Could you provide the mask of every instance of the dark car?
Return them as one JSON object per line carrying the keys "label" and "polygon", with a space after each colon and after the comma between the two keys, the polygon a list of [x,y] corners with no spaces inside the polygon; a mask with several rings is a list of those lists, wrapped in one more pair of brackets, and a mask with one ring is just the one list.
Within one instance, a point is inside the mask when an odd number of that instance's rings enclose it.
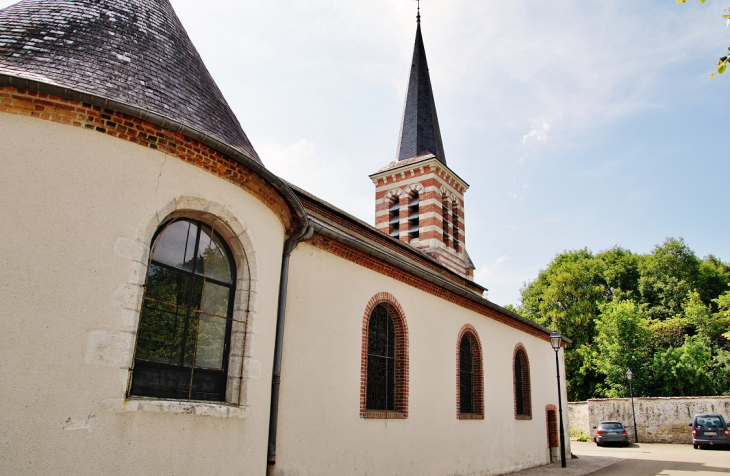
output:
{"label": "dark car", "polygon": [[626,446],[629,444],[627,432],[621,423],[616,421],[605,421],[599,423],[598,427],[596,427],[596,435],[594,440],[598,447],[609,443]]}
{"label": "dark car", "polygon": [[726,423],[722,415],[718,414],[697,414],[689,425],[692,429],[693,439],[693,445],[695,449],[705,446],[730,446],[730,434]]}

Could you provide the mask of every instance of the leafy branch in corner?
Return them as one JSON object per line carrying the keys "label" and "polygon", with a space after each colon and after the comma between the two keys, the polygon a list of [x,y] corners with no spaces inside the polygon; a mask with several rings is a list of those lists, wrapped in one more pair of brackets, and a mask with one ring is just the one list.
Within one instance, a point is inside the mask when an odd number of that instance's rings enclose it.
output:
{"label": "leafy branch in corner", "polygon": [[[717,70],[711,75],[709,79],[711,80],[718,74],[722,74],[726,71],[728,66],[728,62],[730,58],[730,54],[722,57],[718,60],[717,66]],[[722,15],[722,17],[726,19],[726,26],[730,26],[730,8],[727,9],[728,14]],[[687,2],[687,0],[676,0],[677,5],[678,4]],[[706,0],[697,0],[704,4]],[[730,48],[727,49],[730,51]]]}

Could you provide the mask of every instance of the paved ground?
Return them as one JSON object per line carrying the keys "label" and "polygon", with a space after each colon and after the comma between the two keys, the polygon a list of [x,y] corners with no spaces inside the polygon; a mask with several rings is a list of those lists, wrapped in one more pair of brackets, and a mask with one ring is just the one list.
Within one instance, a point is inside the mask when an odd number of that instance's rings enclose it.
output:
{"label": "paved ground", "polygon": [[581,476],[585,475],[598,476],[678,476],[690,473],[704,476],[715,475],[730,475],[730,451],[714,449],[706,450],[694,450],[692,445],[646,444],[632,445],[628,448],[598,447],[593,442],[571,442],[572,451],[579,459],[567,459],[567,468],[562,468],[559,462],[549,465],[512,474],[522,476]]}

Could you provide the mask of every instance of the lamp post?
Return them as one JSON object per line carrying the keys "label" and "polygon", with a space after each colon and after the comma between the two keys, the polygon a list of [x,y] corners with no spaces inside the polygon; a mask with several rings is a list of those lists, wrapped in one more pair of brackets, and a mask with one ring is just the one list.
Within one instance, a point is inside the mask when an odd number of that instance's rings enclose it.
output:
{"label": "lamp post", "polygon": [[630,392],[632,411],[633,422],[635,438],[635,443],[638,443],[638,436],[636,424],[634,405],[633,392],[632,386],[633,372],[629,369],[626,373],[627,378],[629,382],[630,388]]}
{"label": "lamp post", "polygon": [[560,440],[561,462],[561,467],[565,468],[566,464],[564,430],[562,414],[562,400],[560,382],[560,372],[558,355],[562,342],[562,336],[556,331],[552,331],[550,337],[551,345],[555,352],[557,379],[558,391],[559,413],[559,434]]}

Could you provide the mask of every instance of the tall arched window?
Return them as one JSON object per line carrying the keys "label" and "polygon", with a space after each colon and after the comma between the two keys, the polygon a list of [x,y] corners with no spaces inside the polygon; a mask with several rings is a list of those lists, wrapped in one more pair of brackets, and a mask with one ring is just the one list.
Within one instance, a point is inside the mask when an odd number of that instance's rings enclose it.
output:
{"label": "tall arched window", "polygon": [[377,293],[370,301],[363,315],[360,408],[360,416],[364,418],[383,418],[404,419],[408,417],[408,382],[409,378],[408,351],[408,332],[404,312],[390,292]]}
{"label": "tall arched window", "polygon": [[467,324],[462,327],[457,344],[457,419],[482,419],[484,415],[484,385],[482,351],[479,339],[473,326]]}
{"label": "tall arched window", "polygon": [[395,396],[396,392],[395,377],[396,336],[392,319],[384,306],[377,306],[371,314],[368,332],[367,393],[366,409],[371,410],[395,410]]}
{"label": "tall arched window", "polygon": [[460,384],[459,388],[460,392],[460,413],[474,413],[474,382],[473,355],[470,342],[468,336],[463,335],[460,346],[460,371],[459,376]]}
{"label": "tall arched window", "polygon": [[166,223],[157,233],[152,242],[151,254],[138,330],[130,395],[191,400],[225,401],[227,370],[236,277],[234,262],[230,250],[218,233],[202,222],[181,218]]}
{"label": "tall arched window", "polygon": [[514,354],[513,366],[514,374],[514,390],[515,412],[515,417],[519,419],[526,419],[531,418],[532,414],[531,409],[531,389],[529,363],[525,350],[519,345]]}

